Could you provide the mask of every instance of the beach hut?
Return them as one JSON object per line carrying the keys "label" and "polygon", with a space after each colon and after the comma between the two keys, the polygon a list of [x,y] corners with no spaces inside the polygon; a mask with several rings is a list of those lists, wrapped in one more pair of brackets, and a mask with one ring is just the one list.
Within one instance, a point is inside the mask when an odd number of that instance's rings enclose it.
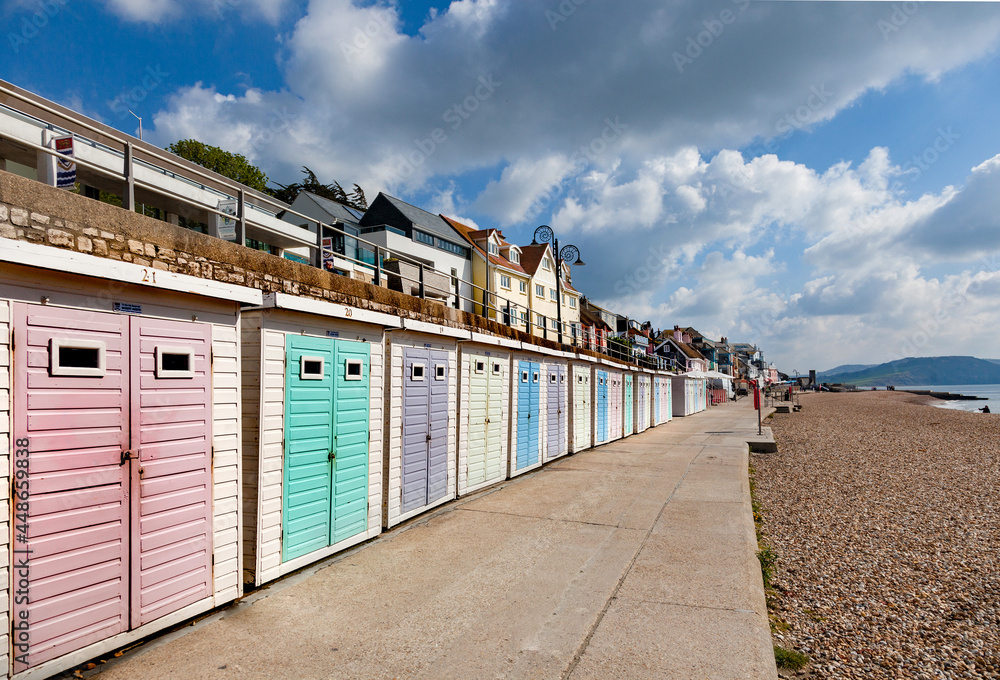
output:
{"label": "beach hut", "polygon": [[634,388],[636,373],[629,371],[624,374],[623,397],[623,436],[628,436],[634,433],[635,429],[634,416]]}
{"label": "beach hut", "polygon": [[457,428],[459,416],[456,407],[459,390],[458,341],[472,337],[468,331],[411,319],[402,319],[402,328],[388,333],[386,352],[386,371],[387,411],[385,441],[386,454],[383,467],[384,487],[381,507],[383,527],[389,528],[455,498],[457,491]]}
{"label": "beach hut", "polygon": [[609,374],[607,370],[595,366],[593,370],[593,394],[594,446],[609,442]]}
{"label": "beach hut", "polygon": [[6,589],[0,609],[13,625],[0,636],[13,673],[43,678],[234,600],[242,594],[239,546],[240,504],[240,394],[238,321],[240,304],[261,304],[260,291],[89,256],[0,238],[0,434],[9,443],[10,467],[3,473],[8,507],[1,536],[14,568],[3,568]]}
{"label": "beach hut", "polygon": [[592,444],[592,406],[593,402],[592,385],[592,372],[590,362],[584,361],[571,362],[570,370],[571,396],[570,402],[571,406],[570,421],[572,425],[571,430],[570,451],[575,453],[590,448]]}
{"label": "beach hut", "polygon": [[261,307],[244,311],[242,320],[243,392],[244,581],[257,586],[375,536],[381,531],[383,450],[385,328],[399,328],[399,317],[276,292],[265,296]]}
{"label": "beach hut", "polygon": [[520,349],[521,343],[504,338],[489,336],[473,332],[470,340],[460,342],[459,410],[460,415],[457,493],[461,496],[506,479],[508,471],[508,445],[511,407],[510,384],[511,349]]}
{"label": "beach hut", "polygon": [[672,415],[681,417],[691,415],[697,411],[697,381],[682,375],[671,378],[672,388]]}
{"label": "beach hut", "polygon": [[623,426],[623,376],[622,371],[611,369],[608,372],[608,437],[609,441],[614,441],[622,438]]}
{"label": "beach hut", "polygon": [[543,415],[545,422],[545,432],[544,461],[546,462],[567,454],[569,450],[569,386],[568,365],[565,358],[547,357],[543,367],[543,373],[545,377],[544,396],[545,404]]}
{"label": "beach hut", "polygon": [[542,450],[545,439],[545,428],[547,418],[542,418],[547,409],[547,399],[549,392],[545,383],[544,364],[540,355],[527,352],[515,352],[512,357],[513,367],[510,401],[512,411],[510,433],[510,468],[507,476],[512,477],[539,467],[543,462]]}
{"label": "beach hut", "polygon": [[660,424],[668,422],[672,419],[672,389],[673,385],[672,380],[669,376],[662,376],[660,384],[660,411],[659,420]]}
{"label": "beach hut", "polygon": [[648,420],[650,411],[648,399],[649,391],[649,375],[644,371],[636,372],[634,388],[634,411],[635,433],[640,433],[648,428]]}

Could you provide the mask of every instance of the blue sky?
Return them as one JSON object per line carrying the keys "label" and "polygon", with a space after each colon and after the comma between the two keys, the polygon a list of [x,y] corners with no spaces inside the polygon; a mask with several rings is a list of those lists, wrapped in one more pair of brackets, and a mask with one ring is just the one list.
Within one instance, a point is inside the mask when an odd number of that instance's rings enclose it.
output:
{"label": "blue sky", "polygon": [[303,164],[345,185],[359,182],[371,198],[380,190],[483,227],[501,227],[511,240],[528,243],[537,224],[551,224],[563,241],[578,244],[589,266],[574,270],[575,284],[595,301],[661,327],[691,324],[707,334],[760,343],[781,370],[825,369],[840,363],[874,363],[908,355],[995,354],[1000,296],[1000,125],[1000,6],[989,3],[785,2],[731,0],[615,3],[599,0],[462,0],[452,3],[327,0],[4,0],[0,8],[6,29],[0,77],[133,134],[138,124],[126,108],[143,117],[144,138],[161,145],[190,136],[246,155],[278,183],[294,182]]}

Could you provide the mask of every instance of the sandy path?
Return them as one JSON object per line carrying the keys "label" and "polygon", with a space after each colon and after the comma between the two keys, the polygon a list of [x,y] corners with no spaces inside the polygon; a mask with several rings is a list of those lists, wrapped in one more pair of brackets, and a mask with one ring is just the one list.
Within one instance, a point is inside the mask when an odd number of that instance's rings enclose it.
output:
{"label": "sandy path", "polygon": [[776,574],[778,615],[791,626],[776,643],[807,652],[813,659],[812,678],[1000,678],[1000,414],[984,415],[923,406],[924,398],[898,392],[804,395],[802,412],[771,419],[780,453],[752,456],[770,544],[780,555]]}

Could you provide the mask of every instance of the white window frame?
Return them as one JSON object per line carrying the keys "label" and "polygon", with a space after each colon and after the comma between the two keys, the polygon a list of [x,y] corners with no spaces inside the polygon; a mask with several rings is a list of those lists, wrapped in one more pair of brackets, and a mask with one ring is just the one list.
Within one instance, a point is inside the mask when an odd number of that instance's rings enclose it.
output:
{"label": "white window frame", "polygon": [[529,371],[525,370],[521,370],[521,383],[527,383],[528,381],[529,375]]}
{"label": "white window frame", "polygon": [[493,374],[496,375],[501,375],[502,373],[501,364],[498,362],[494,362],[493,365]]}
{"label": "white window frame", "polygon": [[[65,338],[51,338],[49,352],[49,370],[50,376],[95,377],[106,377],[106,343],[102,341]],[[98,350],[98,367],[80,367],[60,366],[58,360],[59,352],[62,348],[85,349]]]}
{"label": "white window frame", "polygon": [[[299,363],[299,380],[323,380],[325,376],[325,361],[324,357],[318,356],[313,356],[301,355]],[[319,362],[320,366],[320,370],[319,374],[311,373],[306,373],[306,363]]]}
{"label": "white window frame", "polygon": [[575,309],[576,307],[576,298],[574,297],[570,297],[568,298],[569,302],[569,307]]}
{"label": "white window frame", "polygon": [[528,287],[528,283],[523,280],[519,280],[519,289],[520,293],[527,295]]}
{"label": "white window frame", "polygon": [[442,381],[446,379],[447,375],[447,368],[446,364],[435,364],[435,381]]}
{"label": "white window frame", "polygon": [[419,362],[414,362],[411,366],[410,379],[414,382],[424,381],[426,378],[426,364]]}
{"label": "white window frame", "polygon": [[[363,368],[364,370],[364,362],[360,359],[345,359],[345,381],[362,381],[364,377]],[[350,369],[352,366],[356,366],[360,369],[357,374],[352,374]]]}
{"label": "white window frame", "polygon": [[510,252],[510,261],[515,264],[520,264],[520,253],[516,250],[512,248],[509,252]]}
{"label": "white window frame", "polygon": [[474,372],[480,374],[485,372],[486,365],[486,361],[482,359],[474,359]]}
{"label": "white window frame", "polygon": [[[194,348],[190,346],[161,346],[157,345],[154,349],[155,364],[154,369],[154,374],[157,379],[193,379],[195,376],[194,365]],[[163,368],[163,360],[165,354],[187,355],[189,370],[167,370]]]}
{"label": "white window frame", "polygon": [[502,274],[500,276],[500,287],[509,290],[511,287],[511,276]]}
{"label": "white window frame", "polygon": [[546,255],[543,259],[542,264],[543,269],[547,271],[551,271],[552,267],[550,258]]}
{"label": "white window frame", "polygon": [[540,284],[535,284],[535,293],[536,297],[544,299],[544,295],[545,287]]}
{"label": "white window frame", "polygon": [[550,301],[556,301],[557,299],[557,293],[556,289],[552,288],[553,289],[549,289],[550,296]]}

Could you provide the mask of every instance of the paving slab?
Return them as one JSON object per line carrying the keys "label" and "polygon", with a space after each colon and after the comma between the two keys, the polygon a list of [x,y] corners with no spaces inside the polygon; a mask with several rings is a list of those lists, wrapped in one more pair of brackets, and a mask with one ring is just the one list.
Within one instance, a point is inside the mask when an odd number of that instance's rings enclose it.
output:
{"label": "paving slab", "polygon": [[99,674],[101,680],[179,678],[669,678],[776,678],[749,503],[744,436],[756,435],[756,414],[744,403],[715,408],[564,459],[466,499],[461,499],[306,571],[270,585],[208,619],[126,653]]}

